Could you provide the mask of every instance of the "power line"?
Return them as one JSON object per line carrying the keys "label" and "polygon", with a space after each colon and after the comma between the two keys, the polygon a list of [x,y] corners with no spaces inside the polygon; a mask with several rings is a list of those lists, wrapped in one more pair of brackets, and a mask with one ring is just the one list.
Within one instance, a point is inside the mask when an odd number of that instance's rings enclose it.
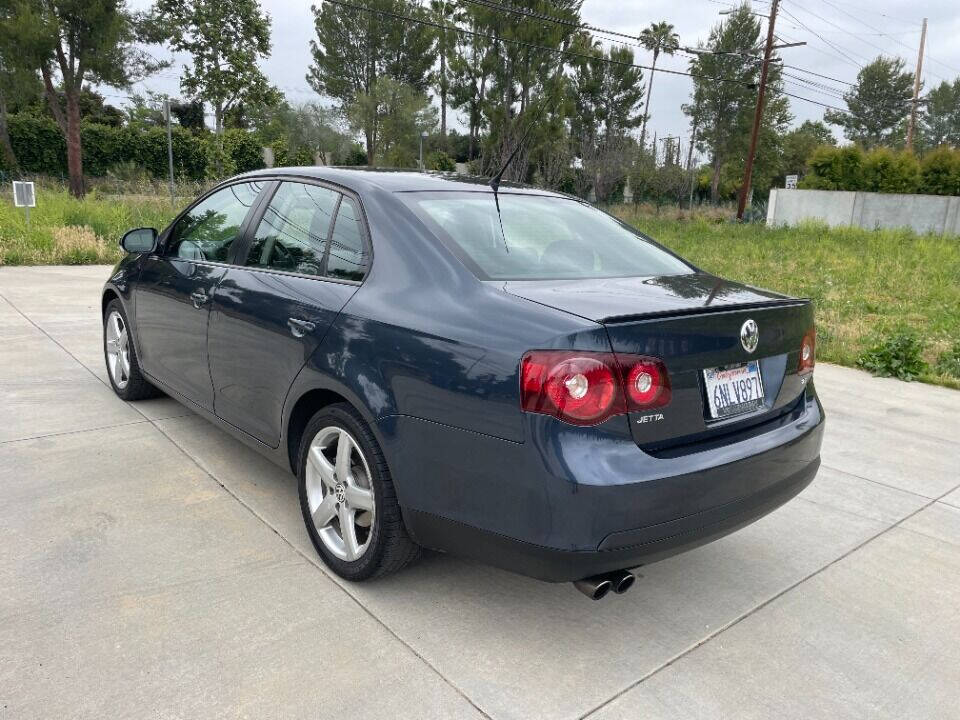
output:
{"label": "power line", "polygon": [[[800,7],[799,9],[816,18],[831,25],[856,40],[877,50],[882,54],[887,54],[888,48],[883,47],[871,42],[859,38],[847,28],[840,25],[814,12],[807,7]],[[867,27],[876,30],[876,28],[862,21],[858,21]],[[850,14],[835,6],[831,6],[848,15]],[[829,0],[822,0],[825,4],[830,5]],[[915,53],[917,49],[913,49]]]}
{"label": "power line", "polygon": [[[784,14],[791,18],[803,28],[812,34],[825,44],[831,48],[856,66],[862,70],[864,66],[860,62],[849,55],[842,49],[832,42],[828,40],[807,25],[787,10],[783,10]],[[862,56],[858,55],[862,59],[866,59]]]}
{"label": "power line", "polygon": [[848,2],[842,2],[840,3],[859,10],[862,12],[866,12],[881,16],[894,21],[902,23],[916,25],[919,29],[920,23],[915,20],[909,20],[892,16],[868,7]]}
{"label": "power line", "polygon": [[856,84],[852,82],[843,80],[830,76],[822,74],[803,68],[797,66],[784,64],[782,67],[786,69],[790,69],[810,75],[842,84],[851,87]]}
{"label": "power line", "polygon": [[[829,0],[821,0],[827,5],[850,17],[859,23],[868,28],[877,32],[881,35],[887,37],[903,47],[915,53],[918,53],[918,48],[909,46],[892,35],[884,32],[872,25],[871,25],[860,18],[844,10]],[[955,72],[960,72],[959,69],[929,56],[929,54],[925,54],[929,59]],[[933,73],[930,73],[942,80],[945,79]]]}
{"label": "power line", "polygon": [[[673,75],[712,81],[734,83],[749,87],[756,85],[748,81],[718,76],[710,76],[664,68],[654,68],[650,66],[591,55],[567,49],[553,48],[525,41],[505,38],[447,25],[422,18],[416,18],[382,9],[376,9],[342,0],[321,0],[337,6],[371,14],[389,17],[425,26],[454,31],[466,35],[528,48],[562,56],[574,57],[637,69],[653,71]],[[844,112],[844,111],[801,96],[788,94],[790,97]]]}

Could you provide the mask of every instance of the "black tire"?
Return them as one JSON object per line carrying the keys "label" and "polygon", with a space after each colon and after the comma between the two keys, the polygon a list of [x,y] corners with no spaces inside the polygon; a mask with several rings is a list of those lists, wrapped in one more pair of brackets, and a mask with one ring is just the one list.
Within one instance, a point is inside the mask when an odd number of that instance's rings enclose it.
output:
{"label": "black tire", "polygon": [[[107,306],[103,315],[103,323],[104,327],[103,340],[104,359],[107,366],[107,375],[114,392],[122,399],[126,401],[133,401],[146,399],[162,395],[161,391],[147,381],[140,369],[135,347],[131,335],[132,331],[120,299],[114,299]],[[127,331],[129,352],[130,368],[127,381],[124,387],[119,387],[115,380],[111,371],[107,349],[107,321],[115,311],[119,314]]]}
{"label": "black tire", "polygon": [[[404,525],[389,469],[379,445],[366,423],[353,407],[346,403],[338,403],[326,407],[316,413],[308,423],[301,438],[298,459],[298,481],[301,510],[308,533],[317,552],[326,565],[339,576],[349,581],[361,581],[383,576],[397,571],[416,559],[420,553],[420,548],[409,536]],[[312,441],[320,431],[330,426],[337,426],[351,434],[365,457],[369,466],[374,494],[375,516],[370,532],[370,542],[363,554],[355,561],[348,561],[337,557],[325,546],[318,533],[309,510],[306,484],[307,456]]]}

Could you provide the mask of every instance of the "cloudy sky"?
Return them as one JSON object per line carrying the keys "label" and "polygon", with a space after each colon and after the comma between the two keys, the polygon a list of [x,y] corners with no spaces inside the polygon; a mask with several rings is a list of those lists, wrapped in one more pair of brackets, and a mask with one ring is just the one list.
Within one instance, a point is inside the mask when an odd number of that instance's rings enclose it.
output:
{"label": "cloudy sky", "polygon": [[[911,69],[916,63],[922,18],[930,18],[923,72],[926,88],[960,76],[960,3],[951,0],[782,0],[776,31],[782,42],[807,42],[807,46],[781,50],[789,75],[786,92],[829,105],[843,107],[842,93],[855,78],[859,68],[881,54],[902,56]],[[586,24],[635,36],[651,22],[665,20],[674,24],[684,46],[693,46],[708,37],[710,27],[720,19],[719,13],[734,4],[723,0],[584,0],[582,16]],[[311,59],[308,45],[314,31],[310,2],[298,0],[260,0],[273,22],[273,53],[263,66],[270,80],[284,91],[291,103],[314,101],[318,98],[303,79]],[[659,134],[689,136],[689,125],[679,106],[690,98],[691,79],[658,73],[654,81],[650,130]],[[185,59],[180,57],[172,68],[135,86],[177,96],[179,89],[179,70]],[[795,122],[823,117],[824,107],[795,98],[791,101]],[[685,71],[689,57],[681,54],[658,62],[661,67]],[[648,66],[651,57],[643,50],[635,47],[635,62]],[[132,0],[129,5],[140,10],[149,6],[149,0]],[[765,13],[769,3],[754,0],[755,12]]]}

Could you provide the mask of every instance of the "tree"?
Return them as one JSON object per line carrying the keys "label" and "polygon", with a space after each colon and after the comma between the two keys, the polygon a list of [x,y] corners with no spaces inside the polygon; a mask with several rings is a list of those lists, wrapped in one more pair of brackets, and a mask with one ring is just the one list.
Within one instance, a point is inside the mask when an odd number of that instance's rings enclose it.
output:
{"label": "tree", "polygon": [[926,147],[936,147],[943,144],[948,144],[960,148],[960,78],[956,78],[952,84],[944,81],[937,87],[933,89],[927,94],[925,107],[921,117],[921,136]]}
{"label": "tree", "polygon": [[[482,108],[489,67],[495,60],[488,54],[489,41],[475,34],[455,33],[456,42],[449,64],[451,78],[450,93],[450,104],[453,108],[466,110],[468,124],[467,160],[473,160],[476,156],[479,134],[484,124]],[[466,12],[455,14],[455,20],[466,25],[469,30],[474,31],[478,29],[480,22],[476,15]]]}
{"label": "tree", "polygon": [[607,202],[614,191],[623,184],[627,174],[631,143],[627,138],[627,132],[640,124],[642,119],[639,108],[643,95],[642,70],[633,66],[633,52],[628,47],[612,48],[605,53],[599,44],[581,35],[575,48],[580,56],[572,64],[568,93],[571,98],[570,127],[576,146],[576,151],[582,162],[581,192],[592,187],[599,202]]}
{"label": "tree", "polygon": [[913,95],[914,75],[904,70],[904,61],[899,58],[886,58],[881,56],[861,70],[852,89],[844,95],[848,111],[826,111],[825,117],[826,122],[842,127],[846,137],[868,149],[880,145],[895,145],[902,140],[903,124],[909,114]]}
{"label": "tree", "polygon": [[823,122],[807,120],[798,127],[787,133],[783,139],[783,166],[784,174],[792,174],[803,175],[808,161],[816,148],[826,145],[833,146],[837,143],[830,130]]}
{"label": "tree", "polygon": [[640,42],[648,51],[652,52],[652,63],[642,124],[640,144],[642,150],[644,146],[647,124],[649,117],[649,107],[657,60],[661,53],[672,56],[679,48],[679,36],[674,30],[674,26],[664,21],[657,23],[651,23],[649,27],[643,30],[638,38]]}
{"label": "tree", "polygon": [[362,93],[344,110],[352,129],[359,130],[365,128],[371,130],[371,144],[368,149],[376,163],[400,167],[413,166],[421,132],[430,132],[435,126],[437,113],[426,94],[388,76],[380,77],[368,93]]}
{"label": "tree", "polygon": [[[711,184],[711,197],[714,203],[718,200],[721,175],[727,163],[745,155],[756,104],[756,87],[759,75],[759,64],[753,59],[760,51],[760,23],[751,13],[750,7],[746,4],[738,7],[724,20],[713,27],[704,51],[690,61],[690,71],[693,76],[694,90],[692,100],[684,109],[697,129],[697,148],[710,155],[713,172]],[[770,70],[763,122],[779,116],[783,108],[782,93],[778,93],[779,73],[774,67]],[[761,136],[758,158],[764,153],[763,143],[770,138],[768,133]]]}
{"label": "tree", "polygon": [[[156,0],[151,16],[154,38],[167,42],[172,50],[192,55],[192,66],[183,68],[181,88],[185,94],[212,105],[217,143],[222,151],[212,156],[216,164],[223,155],[223,134],[228,116],[240,106],[269,105],[278,100],[279,94],[269,83],[256,63],[270,53],[270,17],[262,11],[258,0]],[[218,173],[223,169],[217,164]]]}
{"label": "tree", "polygon": [[[102,84],[114,87],[126,87],[136,78],[145,75],[160,67],[133,46],[137,33],[137,21],[127,8],[124,0],[4,0],[13,10],[10,28],[17,38],[21,65],[39,70],[50,110],[66,140],[70,192],[76,197],[84,196],[83,160],[80,98],[84,83]],[[56,83],[57,76],[61,82],[65,106],[60,104]]]}
{"label": "tree", "polygon": [[172,101],[170,107],[170,111],[173,116],[182,127],[195,132],[206,130],[204,106],[202,102],[196,99],[188,101]]}
{"label": "tree", "polygon": [[314,155],[320,153],[325,162],[329,162],[326,158],[331,157],[335,163],[342,163],[352,143],[352,138],[341,130],[342,115],[332,108],[313,103],[292,106],[285,101],[276,105],[252,110],[250,114],[251,125],[265,144],[272,147],[282,144],[289,154],[310,158],[309,163],[313,162]]}
{"label": "tree", "polygon": [[456,12],[456,5],[449,0],[430,0],[430,13],[432,21],[444,27],[437,29],[437,52],[439,60],[439,68],[435,76],[436,87],[440,104],[440,129],[441,141],[445,146],[447,135],[447,110],[450,87],[450,74],[448,70],[448,56],[454,51],[456,35],[455,29],[449,29]]}
{"label": "tree", "polygon": [[[310,42],[313,60],[306,77],[308,83],[320,94],[337,100],[342,110],[352,107],[351,122],[365,137],[368,162],[373,165],[377,147],[378,103],[369,101],[375,85],[384,76],[421,94],[427,90],[433,61],[432,54],[436,36],[432,27],[416,23],[405,23],[389,15],[401,15],[426,19],[426,10],[411,0],[365,0],[371,12],[328,3],[311,7],[315,17],[316,38]],[[367,116],[360,117],[357,112],[366,112]]]}
{"label": "tree", "polygon": [[127,121],[129,125],[142,127],[161,126],[165,123],[163,104],[164,100],[162,96],[148,90],[145,96],[137,93],[130,97],[130,104],[126,109]]}

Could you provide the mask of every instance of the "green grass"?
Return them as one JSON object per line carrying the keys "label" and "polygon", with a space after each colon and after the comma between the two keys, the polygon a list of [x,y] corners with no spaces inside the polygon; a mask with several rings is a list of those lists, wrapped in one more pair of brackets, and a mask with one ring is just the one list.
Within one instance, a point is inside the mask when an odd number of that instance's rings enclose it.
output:
{"label": "green grass", "polygon": [[134,227],[163,227],[175,214],[167,196],[100,196],[91,192],[84,201],[75,200],[65,192],[41,188],[37,189],[37,207],[30,209],[30,224],[28,228],[23,208],[13,208],[11,197],[7,196],[0,204],[0,265],[73,264],[115,263],[123,254],[117,243],[124,232]]}
{"label": "green grass", "polygon": [[[614,213],[708,272],[745,283],[812,299],[816,308],[819,360],[855,367],[859,355],[879,341],[908,327],[924,341],[923,357],[934,369],[938,356],[960,340],[960,238],[916,234],[906,230],[869,231],[852,228],[831,229],[815,223],[792,228],[769,228],[758,224],[738,225],[713,219],[677,219],[675,212],[664,218],[625,206],[614,208]],[[918,379],[960,389],[960,379],[932,369]]]}
{"label": "green grass", "polygon": [[[652,209],[623,206],[612,209],[616,214],[706,270],[734,280],[814,300],[818,317],[818,359],[854,367],[863,352],[905,328],[913,330],[924,343],[923,358],[931,367],[919,379],[960,389],[960,379],[947,372],[956,365],[937,359],[960,342],[960,237],[919,236],[908,231],[867,231],[855,229],[829,229],[821,225],[771,229],[761,225],[738,225],[723,221],[725,211],[703,212],[693,217],[670,208],[657,215]],[[142,226],[162,227],[175,215],[168,198],[162,195],[110,196],[93,193],[80,202],[60,190],[39,189],[38,206],[31,211],[31,228],[26,227],[22,209],[13,208],[9,195],[0,204],[0,265],[115,263],[122,255],[117,241],[126,229]]]}

